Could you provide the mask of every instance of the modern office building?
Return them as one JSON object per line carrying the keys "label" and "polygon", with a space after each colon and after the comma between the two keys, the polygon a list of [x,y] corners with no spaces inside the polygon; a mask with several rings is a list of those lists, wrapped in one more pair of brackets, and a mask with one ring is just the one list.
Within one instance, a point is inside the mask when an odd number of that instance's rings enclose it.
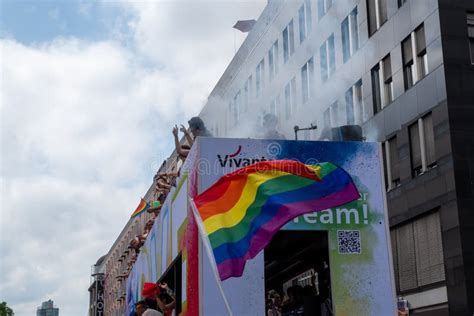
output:
{"label": "modern office building", "polygon": [[42,303],[41,307],[38,307],[36,313],[37,316],[59,316],[59,308],[55,307],[54,308],[54,304],[52,300],[49,300]]}
{"label": "modern office building", "polygon": [[[279,129],[288,140],[295,137],[295,126],[302,128],[317,125],[317,130],[303,130],[297,137],[303,140],[331,139],[333,128],[349,125],[361,125],[365,140],[382,142],[396,289],[396,295],[407,302],[412,315],[474,315],[474,179],[474,34],[474,0],[269,0],[260,17],[213,90],[200,115],[216,137],[263,137],[262,121],[265,114],[272,113],[279,118]],[[106,314],[114,315],[123,308],[125,276],[123,270],[127,256],[125,242],[137,228],[135,221],[130,221],[108,253],[106,260]],[[174,153],[169,161],[177,161]]]}
{"label": "modern office building", "polygon": [[279,127],[288,139],[294,138],[294,126],[305,127],[316,124],[318,130],[305,130],[298,139],[314,140],[331,138],[331,128],[348,125],[361,125],[366,140],[382,142],[385,165],[385,175],[397,296],[407,300],[412,315],[474,315],[474,130],[474,1],[416,0],[318,0],[283,1],[269,1],[257,22],[212,92],[200,115],[216,136],[229,137],[258,137],[262,135],[262,117],[267,113],[274,113],[279,119]]}

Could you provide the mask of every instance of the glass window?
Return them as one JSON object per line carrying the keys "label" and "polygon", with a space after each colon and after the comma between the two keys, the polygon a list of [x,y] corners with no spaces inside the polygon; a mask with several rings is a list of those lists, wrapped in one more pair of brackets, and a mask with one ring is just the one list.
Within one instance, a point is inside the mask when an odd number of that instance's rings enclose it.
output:
{"label": "glass window", "polygon": [[362,91],[362,80],[360,79],[353,87],[353,100],[354,104],[355,122],[356,124],[360,125],[367,119],[367,115],[364,106]]}
{"label": "glass window", "polygon": [[387,0],[367,0],[367,9],[369,29],[369,36],[373,35],[387,20]]}
{"label": "glass window", "polygon": [[405,90],[410,88],[419,80],[420,80],[428,74],[428,59],[426,51],[426,43],[424,29],[424,25],[422,24],[402,42],[402,55],[404,75],[404,80]]}
{"label": "glass window", "polygon": [[341,33],[342,45],[343,59],[344,63],[348,60],[351,54],[350,49],[350,40],[349,23],[349,19],[350,18],[346,17],[341,24]]}
{"label": "glass window", "polygon": [[418,120],[417,122],[409,126],[410,146],[410,153],[411,163],[413,175],[418,175],[422,173],[422,163],[421,150],[420,135],[419,131]]}
{"label": "glass window", "polygon": [[285,115],[286,119],[290,118],[294,112],[296,107],[296,90],[295,83],[296,81],[294,77],[292,79],[285,87],[284,96],[285,94]]}
{"label": "glass window", "polygon": [[323,43],[320,48],[320,63],[321,79],[322,81],[326,81],[328,78],[328,68],[327,49],[327,41]]}
{"label": "glass window", "polygon": [[428,74],[428,61],[426,51],[426,42],[425,37],[424,26],[423,24],[420,26],[415,30],[416,48],[418,64],[418,80],[422,79],[424,77]]}
{"label": "glass window", "polygon": [[241,112],[242,112],[241,106],[241,102],[240,91],[235,95],[234,100],[234,104],[233,108],[234,112],[234,121],[237,122],[239,121]]}
{"label": "glass window", "polygon": [[308,61],[301,69],[302,94],[302,99],[303,103],[306,103],[311,97],[311,92],[313,85],[314,68],[313,63],[313,58],[311,57]]}
{"label": "glass window", "polygon": [[279,68],[278,61],[278,41],[277,39],[271,47],[268,54],[269,70],[269,79],[272,80],[274,76],[278,73]]}
{"label": "glass window", "polygon": [[347,119],[346,124],[351,125],[358,124],[356,125],[361,125],[364,119],[364,113],[362,95],[362,80],[358,80],[351,88],[347,90],[345,94],[346,112],[346,117]]}
{"label": "glass window", "polygon": [[328,42],[328,46],[329,64],[329,76],[331,76],[335,71],[335,51],[334,34],[333,34],[329,37]]}
{"label": "glass window", "polygon": [[343,59],[344,63],[358,50],[359,46],[358,40],[357,7],[342,21],[341,26],[342,41]]}
{"label": "glass window", "polygon": [[300,43],[301,43],[305,40],[306,36],[306,23],[305,10],[304,3],[300,8],[298,13],[299,21],[299,35]]}
{"label": "glass window", "polygon": [[415,82],[415,77],[414,79],[415,74],[413,70],[414,70],[413,53],[412,47],[411,36],[408,36],[402,43],[402,56],[404,76],[404,82],[405,90],[407,90],[412,87]]}
{"label": "glass window", "polygon": [[244,111],[247,111],[248,109],[251,93],[252,83],[252,74],[246,81],[244,85],[243,96],[243,107]]}
{"label": "glass window", "polygon": [[331,8],[333,0],[318,0],[318,18],[321,19],[328,11]]}
{"label": "glass window", "polygon": [[395,187],[399,185],[400,184],[399,165],[399,159],[398,148],[397,139],[396,137],[392,137],[392,138],[388,140],[390,156],[390,169],[391,177],[390,181],[391,183],[391,187]]}
{"label": "glass window", "polygon": [[330,112],[330,108],[328,108],[324,111],[323,116],[323,121],[324,129],[332,127],[331,126],[331,121]]}
{"label": "glass window", "polygon": [[256,70],[256,97],[258,97],[261,93],[262,88],[263,90],[264,82],[264,59],[262,59],[260,63],[257,65]]}
{"label": "glass window", "polygon": [[294,31],[293,20],[291,20],[289,24],[287,26],[283,31],[283,52],[284,62],[286,63],[289,59],[289,57],[293,55],[294,51]]}
{"label": "glass window", "polygon": [[353,125],[355,124],[354,105],[353,92],[353,88],[351,87],[350,89],[346,91],[345,95],[346,107],[346,117],[347,119],[346,124],[349,125]]}
{"label": "glass window", "polygon": [[372,90],[373,104],[373,108],[374,114],[379,112],[382,108],[381,99],[380,77],[380,65],[378,64],[371,69]]}
{"label": "glass window", "polygon": [[334,38],[334,34],[330,34],[332,35],[321,45],[320,50],[320,59],[321,73],[321,77],[322,81],[326,81],[335,71],[335,55]]}
{"label": "glass window", "polygon": [[425,145],[426,157],[427,168],[434,166],[436,164],[435,147],[434,132],[433,125],[432,116],[433,115],[429,114],[424,117],[423,118],[423,129],[425,141]]}
{"label": "glass window", "polygon": [[393,92],[393,83],[392,79],[391,60],[390,55],[389,53],[382,61],[383,68],[384,82],[384,106],[385,106],[392,102],[394,97]]}

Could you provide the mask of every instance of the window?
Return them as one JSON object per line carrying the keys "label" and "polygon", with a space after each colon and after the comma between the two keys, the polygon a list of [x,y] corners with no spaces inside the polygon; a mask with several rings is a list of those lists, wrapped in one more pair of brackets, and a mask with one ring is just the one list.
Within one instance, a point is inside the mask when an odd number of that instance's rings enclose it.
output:
{"label": "window", "polygon": [[357,6],[343,21],[341,25],[342,42],[343,54],[343,59],[344,63],[358,50],[359,46],[357,16]]}
{"label": "window", "polygon": [[318,18],[321,19],[328,11],[331,8],[333,0],[318,0]]}
{"label": "window", "polygon": [[270,113],[273,114],[279,118],[280,116],[280,96],[278,96],[271,102],[270,107]]}
{"label": "window", "polygon": [[396,187],[400,184],[399,165],[399,159],[397,139],[395,135],[383,144],[384,149],[385,171],[387,189],[390,190]]}
{"label": "window", "polygon": [[276,40],[270,49],[268,54],[269,70],[269,79],[272,80],[274,76],[278,73],[279,68],[278,51],[278,40]]}
{"label": "window", "polygon": [[392,78],[391,61],[390,54],[385,57],[384,58],[381,63],[384,82],[383,100],[384,98],[383,106],[385,106],[392,102],[394,98],[393,91],[393,83]]}
{"label": "window", "polygon": [[304,4],[300,7],[298,14],[299,18],[299,31],[300,43],[302,43],[310,32],[311,32],[312,26],[312,17],[311,4],[311,0],[305,0]]}
{"label": "window", "polygon": [[262,59],[260,63],[257,65],[256,70],[256,97],[258,97],[260,95],[264,85],[264,59]]}
{"label": "window", "polygon": [[369,29],[369,36],[372,36],[387,20],[387,0],[367,0],[367,9]]}
{"label": "window", "polygon": [[410,88],[419,80],[420,80],[428,74],[428,62],[426,50],[426,44],[424,30],[424,25],[422,24],[404,40],[402,42],[402,54],[404,77],[404,82],[405,90]]}
{"label": "window", "polygon": [[436,165],[434,134],[432,119],[432,115],[428,114],[413,124],[409,126],[410,144],[411,164],[413,177],[422,174],[430,168]]}
{"label": "window", "polygon": [[248,110],[251,93],[252,85],[252,75],[250,75],[248,79],[246,81],[244,85],[243,94],[243,111],[245,111],[246,112]]}
{"label": "window", "polygon": [[416,50],[416,56],[418,65],[417,66],[418,76],[418,80],[419,80],[425,77],[428,73],[428,61],[426,51],[426,42],[425,38],[424,25],[422,24],[414,31]]}
{"label": "window", "polygon": [[409,0],[398,0],[398,6],[399,8]]}
{"label": "window", "polygon": [[289,119],[294,112],[296,107],[296,81],[294,77],[291,80],[285,87],[284,96],[285,94],[285,115],[286,119]]}
{"label": "window", "polygon": [[241,104],[241,93],[239,90],[235,96],[233,100],[233,104],[234,118],[235,123],[237,123],[238,122],[240,118],[240,114],[242,113]]}
{"label": "window", "polygon": [[360,125],[364,120],[365,115],[364,112],[362,94],[362,80],[358,80],[350,89],[348,89],[345,94],[346,108],[347,125],[353,125],[355,124]]}
{"label": "window", "polygon": [[330,112],[330,108],[328,108],[324,111],[323,116],[323,121],[324,129],[332,127],[331,126],[331,121]]}
{"label": "window", "polygon": [[334,34],[330,34],[332,35],[321,45],[320,50],[320,59],[321,73],[321,77],[322,81],[326,81],[335,71],[335,55],[334,38]]}
{"label": "window", "polygon": [[301,69],[302,94],[302,103],[306,103],[311,97],[313,84],[314,69],[313,62],[313,57],[311,57],[305,64]]}
{"label": "window", "polygon": [[393,86],[391,66],[391,59],[389,54],[382,59],[377,65],[373,67],[371,71],[372,81],[373,104],[374,106],[374,114],[380,111],[384,107],[393,101],[394,96],[393,93]]}
{"label": "window", "polygon": [[468,33],[469,41],[470,53],[471,63],[474,64],[474,13],[467,13],[467,19]]}
{"label": "window", "polygon": [[374,114],[379,112],[382,108],[381,103],[381,99],[380,78],[380,64],[376,64],[371,70],[372,90],[373,104],[373,108]]}
{"label": "window", "polygon": [[406,291],[445,280],[443,251],[440,220],[438,212],[434,212],[403,225],[395,228],[391,230],[391,238],[395,275],[397,285],[399,291]]}
{"label": "window", "polygon": [[289,24],[287,26],[283,31],[283,52],[284,62],[286,63],[289,59],[289,57],[293,55],[294,51],[294,31],[293,20],[291,20]]}

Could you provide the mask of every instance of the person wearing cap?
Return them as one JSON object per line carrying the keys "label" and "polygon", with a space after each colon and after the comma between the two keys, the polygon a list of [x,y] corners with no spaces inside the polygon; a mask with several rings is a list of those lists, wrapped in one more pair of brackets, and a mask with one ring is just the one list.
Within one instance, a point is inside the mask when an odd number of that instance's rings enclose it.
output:
{"label": "person wearing cap", "polygon": [[[175,301],[174,295],[169,294],[171,291],[165,283],[157,283],[145,282],[143,288],[142,292],[142,296],[147,303],[149,309],[160,311],[159,315],[163,315],[167,316],[171,315],[172,311],[175,307],[176,302]],[[169,296],[171,298],[171,302],[166,302],[163,300],[165,296]],[[157,315],[159,314],[142,314],[145,316],[150,316]]]}

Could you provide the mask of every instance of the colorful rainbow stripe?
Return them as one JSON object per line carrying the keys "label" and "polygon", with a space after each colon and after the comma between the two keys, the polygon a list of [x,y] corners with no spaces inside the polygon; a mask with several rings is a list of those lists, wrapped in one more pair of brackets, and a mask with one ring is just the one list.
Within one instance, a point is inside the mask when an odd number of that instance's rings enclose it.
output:
{"label": "colorful rainbow stripe", "polygon": [[135,211],[132,213],[131,218],[133,218],[137,216],[147,209],[148,209],[148,205],[146,201],[142,198],[141,199],[141,200]]}
{"label": "colorful rainbow stripe", "polygon": [[237,170],[222,177],[212,186],[207,190],[194,198],[196,209],[201,218],[204,230],[208,237],[215,259],[220,277],[222,281],[230,277],[238,277],[242,275],[246,261],[255,257],[271,240],[274,234],[284,225],[292,219],[300,215],[311,212],[318,211],[348,203],[359,198],[359,193],[350,176],[347,172],[331,163],[322,163],[315,165],[306,165],[299,162],[288,160],[276,160],[257,163]]}

